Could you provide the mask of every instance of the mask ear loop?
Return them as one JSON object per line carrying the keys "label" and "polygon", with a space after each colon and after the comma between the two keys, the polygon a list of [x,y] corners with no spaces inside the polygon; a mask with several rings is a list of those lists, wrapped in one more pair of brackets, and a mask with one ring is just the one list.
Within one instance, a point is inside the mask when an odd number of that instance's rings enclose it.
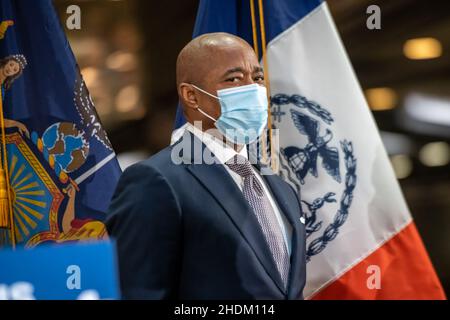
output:
{"label": "mask ear loop", "polygon": [[215,119],[202,110],[201,110],[199,106],[197,106],[196,110],[197,110],[202,114],[208,118],[215,122],[218,120],[216,119]]}
{"label": "mask ear loop", "polygon": [[[219,100],[220,100],[220,98],[214,95],[213,95],[206,91],[200,88],[193,84],[191,84],[194,88],[210,96]],[[196,111],[197,110],[205,116],[216,123],[217,119],[215,119],[202,110],[201,110],[199,106],[197,105]]]}
{"label": "mask ear loop", "polygon": [[221,100],[220,98],[200,88],[193,84],[191,84],[194,88],[216,99]]}

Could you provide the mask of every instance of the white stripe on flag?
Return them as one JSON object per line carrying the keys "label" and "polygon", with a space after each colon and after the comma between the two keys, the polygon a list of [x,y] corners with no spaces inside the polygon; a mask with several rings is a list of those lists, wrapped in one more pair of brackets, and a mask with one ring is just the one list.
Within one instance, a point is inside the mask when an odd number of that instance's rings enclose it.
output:
{"label": "white stripe on flag", "polygon": [[78,185],[82,183],[84,181],[90,176],[100,169],[105,165],[111,160],[115,158],[116,154],[114,153],[112,153],[91,168],[80,176],[81,177],[76,178],[75,181]]}

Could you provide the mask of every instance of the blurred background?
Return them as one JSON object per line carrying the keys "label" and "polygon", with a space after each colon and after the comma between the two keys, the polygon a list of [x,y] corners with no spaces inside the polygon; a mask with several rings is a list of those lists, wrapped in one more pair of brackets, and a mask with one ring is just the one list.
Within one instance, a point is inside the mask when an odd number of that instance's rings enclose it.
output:
{"label": "blurred background", "polygon": [[[385,145],[413,216],[446,292],[450,297],[450,2],[438,0],[431,2],[420,0],[371,1],[365,0],[327,0],[329,6],[342,39],[381,133]],[[65,30],[98,111],[123,168],[155,153],[169,144],[175,116],[177,101],[175,82],[175,63],[178,52],[191,38],[198,4],[198,0],[168,1],[132,0],[54,0],[62,21],[67,20],[66,8],[73,3],[81,7],[81,30]],[[377,4],[381,9],[381,30],[370,30],[366,28],[367,6]]]}

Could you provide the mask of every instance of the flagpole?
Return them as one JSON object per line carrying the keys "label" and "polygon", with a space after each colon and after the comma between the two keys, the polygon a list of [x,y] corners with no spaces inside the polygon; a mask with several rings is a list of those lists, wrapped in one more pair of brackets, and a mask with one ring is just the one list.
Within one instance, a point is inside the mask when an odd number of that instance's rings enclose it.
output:
{"label": "flagpole", "polygon": [[262,0],[258,0],[259,13],[261,40],[262,57],[263,61],[264,77],[267,90],[267,97],[269,101],[268,114],[268,125],[269,137],[270,159],[270,163],[273,171],[277,173],[277,165],[274,160],[272,146],[273,148],[272,139],[272,125],[270,103],[270,96],[271,98],[270,89],[270,84],[268,72],[268,65],[266,53],[266,41],[265,30],[264,17],[263,4]]}
{"label": "flagpole", "polygon": [[[257,33],[256,16],[254,2],[254,0],[250,0],[250,4],[251,20],[252,25],[253,47],[256,55],[259,61],[259,53],[258,38]],[[267,142],[267,131],[264,131],[264,132],[260,138],[260,141],[262,153],[262,157],[264,161],[268,161],[267,150],[266,146]],[[268,93],[268,100],[270,95]],[[264,73],[266,75],[265,70]]]}
{"label": "flagpole", "polygon": [[255,13],[254,0],[250,0],[251,19],[252,27],[253,44],[254,50],[259,60],[259,55],[258,42],[257,33],[256,22]]}
{"label": "flagpole", "polygon": [[4,177],[6,184],[6,199],[8,203],[9,218],[10,232],[10,236],[12,248],[15,249],[16,244],[14,230],[15,230],[14,226],[13,207],[11,201],[11,190],[9,178],[9,174],[7,158],[6,143],[5,127],[3,109],[3,88],[1,88],[0,93],[0,121],[2,140],[2,158],[1,169],[4,169],[5,177]]}

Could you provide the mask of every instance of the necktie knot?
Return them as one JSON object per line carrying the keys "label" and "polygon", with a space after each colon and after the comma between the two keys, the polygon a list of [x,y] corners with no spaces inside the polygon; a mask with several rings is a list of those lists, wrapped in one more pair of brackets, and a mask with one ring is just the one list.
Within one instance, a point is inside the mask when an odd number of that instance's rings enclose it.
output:
{"label": "necktie knot", "polygon": [[235,156],[226,162],[226,165],[233,171],[239,175],[244,178],[251,176],[254,174],[250,162],[244,157],[239,155],[235,155]]}

